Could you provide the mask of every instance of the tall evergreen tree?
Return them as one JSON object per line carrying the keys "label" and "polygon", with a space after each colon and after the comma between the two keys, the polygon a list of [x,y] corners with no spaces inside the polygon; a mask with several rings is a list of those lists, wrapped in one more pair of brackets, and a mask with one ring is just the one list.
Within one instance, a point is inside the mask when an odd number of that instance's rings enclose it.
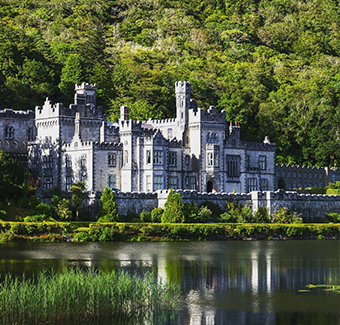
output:
{"label": "tall evergreen tree", "polygon": [[175,192],[171,189],[168,195],[167,200],[165,204],[165,208],[161,219],[162,223],[182,223],[185,221],[184,208],[184,204],[180,194]]}
{"label": "tall evergreen tree", "polygon": [[118,210],[114,194],[111,188],[106,187],[102,193],[100,200],[100,207],[98,215],[98,222],[117,222],[119,218]]}

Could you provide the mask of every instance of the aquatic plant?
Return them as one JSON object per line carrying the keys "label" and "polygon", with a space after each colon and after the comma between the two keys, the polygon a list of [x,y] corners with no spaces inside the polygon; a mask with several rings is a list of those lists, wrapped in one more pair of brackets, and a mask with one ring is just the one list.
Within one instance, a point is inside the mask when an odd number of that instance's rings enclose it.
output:
{"label": "aquatic plant", "polygon": [[138,317],[142,318],[146,315],[152,313],[156,310],[169,310],[175,307],[179,291],[178,287],[157,281],[153,273],[147,273],[142,276],[131,275],[126,272],[117,272],[113,271],[109,273],[99,272],[92,270],[70,269],[62,274],[41,272],[32,278],[22,277],[14,277],[8,274],[0,278],[0,324],[39,324],[47,322],[82,322],[95,321],[102,317],[112,317],[119,315]]}

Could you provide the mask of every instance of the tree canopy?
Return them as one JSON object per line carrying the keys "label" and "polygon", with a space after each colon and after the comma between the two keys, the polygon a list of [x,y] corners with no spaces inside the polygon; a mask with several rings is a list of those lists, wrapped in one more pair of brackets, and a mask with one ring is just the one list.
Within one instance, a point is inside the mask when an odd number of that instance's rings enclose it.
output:
{"label": "tree canopy", "polygon": [[193,95],[200,107],[207,108],[210,104],[226,111],[228,120],[241,121],[241,135],[244,140],[262,141],[266,134],[277,145],[278,163],[294,163],[314,165],[335,165],[339,160],[339,101],[340,77],[339,2],[335,0],[248,0],[152,0],[99,0],[95,2],[88,0],[0,0],[0,89],[1,99],[0,108],[31,109],[43,103],[45,97],[68,104],[73,101],[73,84],[85,81],[98,84],[98,104],[103,106],[110,120],[117,120],[121,104],[130,106],[131,118],[139,119],[175,117],[174,84],[175,80],[188,80],[192,82]]}

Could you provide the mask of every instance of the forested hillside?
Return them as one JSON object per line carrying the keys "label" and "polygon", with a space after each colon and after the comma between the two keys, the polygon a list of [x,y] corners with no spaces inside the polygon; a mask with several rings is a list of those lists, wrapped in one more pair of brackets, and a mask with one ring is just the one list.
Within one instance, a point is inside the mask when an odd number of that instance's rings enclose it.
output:
{"label": "forested hillside", "polygon": [[340,61],[339,57],[340,47],[339,37],[340,13],[338,0],[114,0],[6,0],[0,0],[0,108],[29,109],[42,104],[46,96],[67,105],[73,101],[74,83],[85,81],[98,84],[100,101],[111,120],[117,119],[120,105],[130,105],[132,118],[137,119],[175,117],[174,84],[175,80],[188,80],[192,82],[193,96],[203,108],[213,105],[226,110],[228,120],[241,121],[243,140],[262,141],[266,134],[277,146],[278,162],[329,165],[340,163],[339,119]]}

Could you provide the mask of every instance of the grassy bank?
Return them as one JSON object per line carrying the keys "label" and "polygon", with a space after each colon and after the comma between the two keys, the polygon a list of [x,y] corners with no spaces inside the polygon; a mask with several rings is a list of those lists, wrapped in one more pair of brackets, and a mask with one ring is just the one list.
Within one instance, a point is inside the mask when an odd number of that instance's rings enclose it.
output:
{"label": "grassy bank", "polygon": [[94,321],[102,317],[112,319],[117,313],[121,316],[141,318],[157,310],[172,310],[178,298],[179,288],[158,282],[153,274],[147,273],[142,277],[132,276],[124,272],[117,273],[113,272],[109,273],[95,272],[91,270],[83,271],[70,269],[66,273],[48,275],[44,272],[40,273],[33,279],[21,278],[14,278],[8,275],[1,278],[0,293],[0,324],[37,324],[76,321],[83,322]]}
{"label": "grassy bank", "polygon": [[83,222],[49,223],[11,222],[0,223],[0,242],[21,241],[37,241],[44,242],[67,241],[159,241],[202,240],[249,240],[253,239],[257,240],[302,239],[340,239],[340,224],[273,224],[265,223],[261,224],[239,223],[185,224],[163,223],[93,223]]}

